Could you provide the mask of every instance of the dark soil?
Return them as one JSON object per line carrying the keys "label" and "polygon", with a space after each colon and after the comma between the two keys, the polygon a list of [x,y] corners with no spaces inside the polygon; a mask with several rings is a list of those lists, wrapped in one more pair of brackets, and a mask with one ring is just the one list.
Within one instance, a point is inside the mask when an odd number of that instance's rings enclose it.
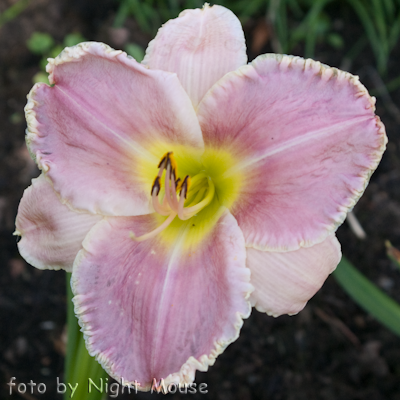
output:
{"label": "dark soil", "polygon": [[[141,32],[133,20],[128,19],[123,30],[115,31],[112,26],[118,2],[110,0],[32,0],[27,9],[0,29],[0,325],[0,399],[62,399],[56,392],[56,378],[63,379],[66,307],[65,276],[63,272],[40,271],[26,264],[17,251],[16,240],[12,235],[18,203],[24,190],[39,172],[30,159],[24,144],[25,123],[23,109],[33,76],[38,71],[40,58],[29,52],[25,43],[34,31],[49,32],[60,44],[67,33],[79,32],[89,40],[103,41],[119,49],[128,41],[134,41],[145,48],[151,37]],[[400,339],[369,316],[345,294],[331,276],[321,290],[299,315],[274,319],[256,311],[246,320],[239,339],[221,355],[207,373],[197,373],[196,383],[207,383],[208,394],[185,395],[194,398],[224,399],[309,400],[369,400],[400,399]],[[389,139],[388,149],[365,194],[354,210],[368,236],[366,240],[358,240],[346,223],[337,231],[344,253],[364,274],[400,303],[400,272],[385,255],[384,240],[389,239],[395,246],[400,247],[400,165],[399,156],[400,134],[400,113],[395,104],[400,105],[400,90],[381,97],[380,80],[372,53],[366,48],[354,62],[345,64],[352,73],[360,75],[362,82],[370,89],[378,93],[377,110],[386,126]],[[360,33],[360,27],[348,17],[337,16],[338,26],[346,40],[345,50],[338,51],[322,46],[317,49],[315,58],[327,64],[340,67],[345,53]],[[254,19],[245,24],[250,60],[259,53],[271,51],[267,35],[263,38],[259,20]],[[14,392],[11,396],[6,383],[14,376],[17,383],[45,383],[47,389],[45,394],[22,395]],[[393,54],[385,81],[397,77],[400,52],[398,48]],[[0,0],[0,13],[16,1]],[[118,398],[149,398],[154,395],[140,393]],[[303,55],[300,46],[297,55]]]}

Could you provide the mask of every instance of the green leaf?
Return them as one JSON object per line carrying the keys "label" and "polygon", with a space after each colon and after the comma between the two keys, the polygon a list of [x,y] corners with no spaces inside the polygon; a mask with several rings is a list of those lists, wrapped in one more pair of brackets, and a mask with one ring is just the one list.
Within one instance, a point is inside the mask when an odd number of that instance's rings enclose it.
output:
{"label": "green leaf", "polygon": [[46,33],[34,32],[27,42],[27,46],[30,51],[35,54],[44,54],[50,51],[50,50],[54,45],[54,40],[50,34]]}
{"label": "green leaf", "polygon": [[72,33],[65,36],[64,41],[64,46],[67,47],[71,47],[76,45],[86,40],[82,35],[82,34],[78,32],[76,33]]}
{"label": "green leaf", "polygon": [[396,90],[400,87],[400,76],[397,76],[397,77],[390,81],[386,84],[386,89],[390,92]]}
{"label": "green leaf", "polygon": [[16,2],[13,5],[8,8],[1,14],[0,15],[0,27],[4,24],[14,19],[23,11],[24,11],[29,4],[30,0],[20,0]]}
{"label": "green leaf", "polygon": [[[386,71],[387,61],[389,48],[388,50],[389,43],[386,37],[380,16],[382,15],[380,13],[377,17],[374,12],[369,13],[368,9],[362,1],[356,0],[348,0],[349,4],[351,5],[358,16],[363,26],[370,43],[370,45],[377,59],[378,69],[381,74]],[[377,23],[379,27],[375,27]],[[378,16],[378,23],[376,20]],[[385,35],[382,37],[379,35]]]}
{"label": "green leaf", "polygon": [[388,296],[360,272],[343,256],[343,257],[333,275],[342,287],[362,308],[368,312],[391,331],[400,336],[400,308],[399,304]]}
{"label": "green leaf", "polygon": [[400,270],[400,251],[391,244],[390,241],[387,240],[385,243],[387,254],[387,255]]}
{"label": "green leaf", "polygon": [[32,80],[34,84],[37,83],[41,82],[49,84],[48,75],[47,73],[40,71],[33,76]]}
{"label": "green leaf", "polygon": [[141,62],[143,59],[145,55],[145,52],[142,47],[136,44],[132,43],[128,43],[125,47],[125,49],[124,49],[128,55],[132,56],[136,61]]}
{"label": "green leaf", "polygon": [[340,49],[344,47],[344,41],[341,35],[340,35],[336,33],[330,33],[327,37],[327,41],[332,47],[336,49]]}
{"label": "green leaf", "polygon": [[[97,400],[102,400],[106,398],[105,385],[100,385],[100,382],[106,382],[105,379],[108,375],[94,358],[89,355],[85,346],[85,342],[76,318],[74,311],[74,306],[72,300],[73,295],[70,284],[71,274],[67,272],[66,276],[67,286],[67,348],[65,362],[65,366],[64,381],[65,385],[70,384],[75,390],[73,396],[74,399]],[[64,395],[64,400],[70,400],[72,391],[68,385]],[[89,394],[88,390],[89,378],[98,388],[102,387],[102,391],[95,389],[93,385]]]}
{"label": "green leaf", "polygon": [[59,45],[55,46],[51,51],[50,50],[49,57],[54,58],[58,56],[62,51],[65,48],[61,45]]}
{"label": "green leaf", "polygon": [[130,5],[126,0],[122,0],[120,5],[118,9],[114,20],[113,27],[115,28],[119,28],[123,27],[124,24],[127,17],[129,16],[130,12]]}
{"label": "green leaf", "polygon": [[43,71],[45,71],[48,63],[48,59],[49,57],[54,58],[58,56],[61,52],[63,50],[63,46],[59,45],[58,45],[54,47],[53,47],[49,53],[48,53],[43,57],[42,58],[40,62],[40,66]]}
{"label": "green leaf", "polygon": [[[23,114],[18,112],[17,112],[10,114],[9,120],[11,123],[16,125],[17,124],[21,123],[26,120],[25,119],[23,116]],[[36,83],[35,81],[34,83]]]}

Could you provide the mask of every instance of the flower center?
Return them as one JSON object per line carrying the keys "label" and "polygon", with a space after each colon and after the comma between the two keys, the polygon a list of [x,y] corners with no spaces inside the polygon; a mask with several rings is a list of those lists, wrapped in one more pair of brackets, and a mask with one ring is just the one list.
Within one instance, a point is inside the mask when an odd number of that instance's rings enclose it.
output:
{"label": "flower center", "polygon": [[[182,179],[178,177],[177,168],[177,163],[171,151],[164,155],[158,165],[159,171],[154,181],[151,190],[152,202],[155,212],[163,216],[168,216],[162,224],[152,231],[137,238],[131,231],[130,236],[134,241],[143,241],[153,237],[161,232],[169,226],[176,216],[182,221],[190,219],[212,202],[215,194],[215,186],[210,176],[207,176],[205,172],[201,172],[192,177],[187,175]],[[161,200],[160,192],[162,185],[162,177],[165,170],[165,189]]]}

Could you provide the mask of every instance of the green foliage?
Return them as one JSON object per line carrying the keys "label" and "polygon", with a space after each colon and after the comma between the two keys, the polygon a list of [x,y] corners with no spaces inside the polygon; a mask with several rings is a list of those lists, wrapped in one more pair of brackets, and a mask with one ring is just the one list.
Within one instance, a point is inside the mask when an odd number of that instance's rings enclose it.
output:
{"label": "green foliage", "polygon": [[[398,44],[400,33],[400,2],[396,0],[221,0],[216,3],[231,9],[244,24],[250,18],[264,16],[273,29],[275,50],[284,53],[291,53],[300,46],[304,48],[304,57],[314,57],[316,45],[320,43],[330,46],[335,49],[343,49],[345,45],[344,38],[333,28],[332,12],[333,8],[341,7],[343,13],[358,18],[358,22],[363,28],[364,34],[359,38],[354,38],[355,43],[366,38],[365,45],[369,45],[374,53],[379,71],[382,75],[386,73],[389,56],[394,47]],[[120,0],[120,5],[114,23],[114,27],[122,27],[127,17],[133,16],[142,30],[150,35],[155,35],[159,27],[168,20],[177,17],[182,10],[189,8],[198,8],[203,6],[203,0]],[[347,58],[353,57],[353,53],[348,51]]]}
{"label": "green foliage", "polygon": [[399,4],[391,0],[370,0],[366,1],[356,0],[348,0],[348,2],[353,8],[363,26],[371,47],[375,55],[379,72],[383,75],[386,71],[389,55],[398,42],[400,31],[400,9]]}
{"label": "green foliage", "polygon": [[397,90],[400,86],[400,76],[399,76],[394,79],[390,81],[386,84],[386,88],[389,92],[392,91]]}
{"label": "green foliage", "polygon": [[159,1],[155,0],[120,0],[120,5],[114,23],[114,27],[118,28],[123,26],[126,19],[130,15],[134,16],[142,31],[154,35],[157,31],[159,27],[169,19],[176,18],[181,11],[188,8],[200,8],[204,5],[204,0],[163,0]]}
{"label": "green foliage", "polygon": [[46,72],[40,71],[33,76],[32,81],[35,84],[41,82],[49,84],[48,75]]}
{"label": "green foliage", "polygon": [[27,42],[27,46],[28,48],[32,53],[42,55],[48,53],[50,50],[54,45],[54,40],[51,35],[47,34],[49,33],[34,32]]}
{"label": "green foliage", "polygon": [[334,0],[317,0],[311,4],[310,4],[308,9],[297,28],[293,29],[290,34],[289,39],[283,46],[283,52],[290,52],[290,49],[297,45],[299,42],[303,42],[305,47],[304,53],[305,57],[314,57],[315,48],[317,41],[321,41],[328,33],[331,29],[331,21],[327,14],[323,12],[324,9],[327,4],[332,2]]}
{"label": "green foliage", "polygon": [[128,55],[132,56],[136,61],[141,62],[143,59],[145,55],[145,53],[144,49],[140,46],[136,44],[132,43],[128,43],[125,47],[125,49],[124,49]]}
{"label": "green foliage", "polygon": [[30,0],[19,0],[7,9],[1,14],[0,15],[0,29],[3,24],[4,24],[16,18],[20,13],[26,9],[30,2]]}
{"label": "green foliage", "polygon": [[[100,377],[104,381],[108,376],[99,363],[94,358],[89,355],[85,345],[84,339],[77,321],[74,311],[74,306],[72,300],[73,296],[70,283],[71,277],[71,273],[66,273],[67,293],[67,336],[68,338],[65,365],[64,380],[65,384],[70,383],[72,387],[76,387],[73,398],[89,400],[101,400],[106,397],[105,393],[102,393],[97,390],[93,390],[88,394],[88,383],[89,377],[94,382],[100,382]],[[64,400],[69,400],[71,397],[71,391],[69,387],[64,394]]]}
{"label": "green foliage", "polygon": [[387,254],[388,258],[389,257],[396,267],[400,269],[400,251],[391,244],[390,241],[386,241],[385,243]]}
{"label": "green foliage", "polygon": [[65,47],[71,47],[76,45],[86,40],[82,35],[81,33],[77,32],[75,33],[71,33],[65,36],[63,43]]}
{"label": "green foliage", "polygon": [[48,58],[54,58],[58,56],[65,47],[70,47],[86,40],[80,33],[72,33],[65,36],[62,44],[57,44],[53,37],[49,33],[34,32],[27,42],[28,49],[33,53],[42,56],[39,64],[41,69],[41,70],[33,76],[33,83],[43,82],[49,84],[47,73],[45,73]]}
{"label": "green foliage", "polygon": [[400,308],[399,304],[388,296],[361,273],[344,257],[343,257],[333,275],[345,291],[364,309],[376,318],[380,322],[394,333],[400,336]]}
{"label": "green foliage", "polygon": [[331,33],[327,35],[327,41],[333,48],[338,49],[342,49],[344,46],[344,41],[341,35],[340,35],[336,33]]}

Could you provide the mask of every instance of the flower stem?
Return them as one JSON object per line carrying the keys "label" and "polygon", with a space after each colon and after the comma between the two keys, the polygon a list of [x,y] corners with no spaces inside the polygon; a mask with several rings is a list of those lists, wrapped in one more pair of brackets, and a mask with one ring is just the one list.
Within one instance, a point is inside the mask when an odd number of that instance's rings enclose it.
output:
{"label": "flower stem", "polygon": [[[74,311],[74,306],[72,300],[73,295],[70,284],[71,274],[67,272],[66,276],[67,286],[67,346],[65,362],[64,382],[66,390],[64,394],[64,400],[71,399],[72,391],[75,387],[72,398],[90,400],[101,400],[107,397],[105,390],[105,378],[108,376],[99,363],[94,358],[89,355],[85,346],[85,342],[76,317]],[[89,378],[93,383],[89,394]],[[96,389],[96,387],[101,388],[101,391]],[[63,390],[63,386],[58,389]]]}

